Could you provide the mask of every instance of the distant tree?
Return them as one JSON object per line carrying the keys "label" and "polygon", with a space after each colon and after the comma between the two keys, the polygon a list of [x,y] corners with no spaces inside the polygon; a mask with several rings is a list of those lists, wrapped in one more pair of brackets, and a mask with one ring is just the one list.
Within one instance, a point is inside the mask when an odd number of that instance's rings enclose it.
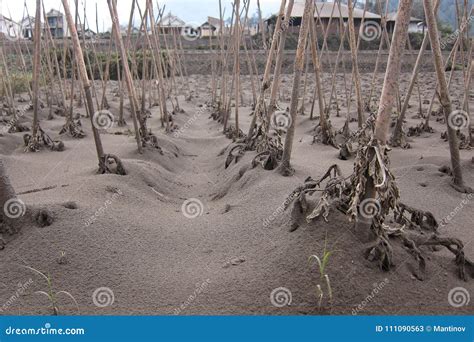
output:
{"label": "distant tree", "polygon": [[426,22],[425,17],[425,13],[422,0],[414,0],[412,7],[412,11],[411,15],[416,18],[423,20],[423,22]]}
{"label": "distant tree", "polygon": [[[437,17],[438,23],[442,23],[448,25],[453,29],[457,28],[456,1],[454,0],[440,0],[439,9]],[[413,0],[413,6],[411,16],[421,19],[425,20],[425,15],[422,0]],[[393,12],[397,10],[399,0],[388,0],[388,12]],[[468,11],[474,3],[474,0],[467,0],[467,5]],[[464,11],[464,0],[459,2],[461,13]],[[471,32],[474,32],[474,25],[471,25]],[[438,29],[441,30],[441,29],[438,25]],[[375,1],[373,0],[366,0],[369,1]]]}
{"label": "distant tree", "polygon": [[248,25],[251,27],[255,27],[259,25],[259,20],[258,9],[252,16],[248,18]]}
{"label": "distant tree", "polygon": [[[378,0],[366,0],[367,2],[367,11],[381,15],[381,13],[379,13],[379,7],[377,3]],[[383,6],[380,7],[383,8]]]}
{"label": "distant tree", "polygon": [[439,34],[441,37],[445,37],[451,35],[454,31],[451,25],[451,24],[448,23],[440,20],[438,20],[437,26],[439,33]]}

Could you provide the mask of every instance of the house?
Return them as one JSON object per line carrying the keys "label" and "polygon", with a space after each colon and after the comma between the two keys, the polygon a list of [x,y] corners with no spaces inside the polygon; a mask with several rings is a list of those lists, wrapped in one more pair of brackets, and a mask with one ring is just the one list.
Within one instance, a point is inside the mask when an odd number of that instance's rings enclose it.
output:
{"label": "house", "polygon": [[35,23],[35,18],[31,16],[28,16],[23,19],[20,24],[22,32],[22,37],[25,39],[31,39],[33,38]]}
{"label": "house", "polygon": [[80,39],[82,39],[84,35],[85,40],[86,39],[94,39],[97,35],[94,31],[88,28],[85,29],[83,34],[83,26],[78,24],[76,27],[77,27],[77,32]]}
{"label": "house", "polygon": [[[426,32],[427,27],[426,26],[422,19],[414,18],[416,17],[411,17],[410,20],[408,30],[409,33],[422,33]],[[398,12],[392,12],[387,14],[386,23],[388,32],[392,33],[394,30],[395,24],[397,17]]]}
{"label": "house", "polygon": [[[226,35],[230,34],[230,27],[225,26],[225,23],[222,27],[221,20],[217,18],[212,17],[208,17],[208,19],[206,22],[199,26],[200,34],[201,32],[201,37],[218,36],[222,33],[222,34]],[[250,26],[248,25],[243,28],[241,28],[244,35],[255,35],[258,31],[258,26]]]}
{"label": "house", "polygon": [[6,17],[1,14],[0,15],[0,36],[10,40],[15,40],[20,38],[21,36],[21,29],[20,24],[17,23],[10,18]]}
{"label": "house", "polygon": [[221,24],[221,20],[217,18],[212,17],[208,17],[208,20],[199,27],[201,34],[202,37],[216,36],[220,35],[222,26]]}
{"label": "house", "polygon": [[[135,27],[132,27],[130,31],[130,36],[132,37],[136,37],[141,33],[139,29]],[[120,26],[120,30],[122,38],[123,37],[127,37],[128,35],[128,26]],[[110,29],[109,32],[105,32],[109,35],[107,36],[112,36],[112,29]],[[151,33],[149,32],[148,32],[149,34]],[[102,38],[104,38],[103,36]]]}
{"label": "house", "polygon": [[186,22],[182,20],[178,17],[173,15],[170,11],[166,16],[165,16],[159,21],[158,26],[160,31],[158,32],[165,34],[169,34],[175,32],[181,32],[182,30],[187,28]]}
{"label": "house", "polygon": [[67,38],[68,34],[68,28],[63,14],[55,9],[51,9],[46,15],[47,20],[48,22],[48,26],[51,32],[52,37],[55,38],[62,38],[66,36]]}
{"label": "house", "polygon": [[[349,16],[349,10],[348,6],[341,3],[329,2],[316,2],[314,14],[316,28],[321,29],[321,24],[324,28],[324,30],[329,30],[329,34],[338,34],[342,24],[347,23]],[[363,17],[365,22],[371,21],[380,24],[381,20],[381,16],[371,12],[358,8],[354,8],[352,12],[356,31],[359,31]],[[300,2],[295,2],[291,13],[290,24],[290,32],[297,32],[301,23],[304,12],[304,3]],[[267,26],[268,31],[273,32],[276,23],[277,15],[274,15],[265,21]]]}

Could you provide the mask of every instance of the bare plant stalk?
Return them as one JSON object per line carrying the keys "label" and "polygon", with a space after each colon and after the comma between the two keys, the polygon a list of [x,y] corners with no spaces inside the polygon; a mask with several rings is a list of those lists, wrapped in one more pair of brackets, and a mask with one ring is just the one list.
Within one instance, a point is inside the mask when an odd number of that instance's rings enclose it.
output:
{"label": "bare plant stalk", "polygon": [[455,129],[453,129],[449,123],[449,117],[452,112],[452,106],[448,91],[448,87],[444,72],[441,48],[440,44],[436,18],[431,0],[423,0],[430,39],[436,70],[439,88],[439,98],[446,118],[448,139],[449,143],[453,176],[453,187],[458,191],[465,192],[472,191],[464,185],[460,160],[459,144]]}
{"label": "bare plant stalk", "polygon": [[[33,73],[33,116],[32,133],[31,144],[36,144],[38,139],[38,132],[39,96],[39,76],[40,71],[41,39],[41,20],[37,19],[35,22],[34,45]],[[41,0],[36,0],[36,18],[41,18]]]}
{"label": "bare plant stalk", "polygon": [[325,109],[324,98],[321,82],[321,70],[317,47],[318,40],[314,22],[314,20],[310,20],[310,39],[312,59],[315,74],[316,86],[316,91],[318,96],[318,100],[320,119],[320,123],[322,136],[322,140],[323,144],[327,144],[331,143],[331,134],[329,125]]}
{"label": "bare plant stalk", "polygon": [[[227,90],[228,74],[228,60],[232,54],[234,49],[234,45],[231,40],[234,35],[234,17],[235,13],[234,8],[235,4],[233,4],[233,7],[231,19],[231,26],[229,32],[229,38],[228,47],[224,56],[224,62],[225,68],[224,77],[224,81],[226,84],[226,88]],[[223,129],[224,133],[227,129],[227,126],[230,114],[230,109],[233,90],[235,79],[235,73],[232,73],[232,77],[229,91],[224,93],[227,97],[224,102],[223,121],[224,119],[223,125]]]}
{"label": "bare plant stalk", "polygon": [[[210,17],[208,17],[209,37],[209,49],[211,57],[211,103],[214,105],[216,101],[216,95],[217,89],[216,82],[216,55],[214,52],[212,40],[213,34],[214,33],[211,28],[210,19]],[[175,35],[173,35],[173,38],[176,43]]]}
{"label": "bare plant stalk", "polygon": [[[223,16],[224,14],[222,10],[222,0],[219,0],[220,25],[221,29],[220,36],[220,44],[221,66],[221,75],[222,73],[221,82],[220,97],[218,109],[221,117],[223,119],[225,115],[225,105],[227,88],[227,79],[226,81],[227,73],[226,56],[225,45],[224,34],[225,28]],[[225,126],[224,129],[225,131]]]}
{"label": "bare plant stalk", "polygon": [[[366,103],[366,107],[370,112],[370,107],[372,102],[373,94],[375,86],[375,82],[377,78],[381,55],[383,48],[384,44],[384,40],[382,37],[380,40],[379,47],[372,77],[370,89],[368,97]],[[382,34],[386,33],[387,29],[386,24],[386,18],[388,11],[388,0],[385,0],[385,16],[382,17],[382,28],[383,32]],[[377,6],[380,13],[382,13],[382,10],[380,2],[382,0],[377,0]],[[388,49],[391,46],[387,46]]]}
{"label": "bare plant stalk", "polygon": [[[282,65],[284,57],[284,51],[287,34],[289,27],[291,23],[291,15],[294,3],[294,0],[289,0],[286,12],[284,22],[280,25],[282,25],[279,36],[279,43],[275,65],[274,74],[270,95],[268,110],[266,119],[268,123],[276,108],[277,96],[279,88],[280,82],[281,73]],[[268,132],[269,125],[267,125],[267,130]],[[305,50],[305,46],[303,49]]]}
{"label": "bare plant stalk", "polygon": [[390,119],[392,107],[395,103],[396,89],[398,89],[399,76],[401,67],[401,60],[404,48],[410,15],[411,5],[412,0],[401,0],[399,4],[397,18],[393,35],[386,72],[381,95],[380,104],[378,110],[376,123],[375,136],[381,145],[386,145],[388,138],[388,134],[390,126]]}
{"label": "bare plant stalk", "polygon": [[[305,115],[305,105],[307,90],[309,64],[310,59],[308,53],[306,53],[305,56],[305,68],[304,72],[303,89],[302,99],[300,107],[298,111],[299,115]],[[308,49],[309,48],[305,49],[308,50]]]}
{"label": "bare plant stalk", "polygon": [[77,63],[79,75],[82,82],[85,94],[87,107],[90,114],[91,125],[99,163],[99,173],[105,173],[107,169],[104,152],[99,132],[94,124],[94,120],[93,116],[94,110],[94,105],[91,91],[91,87],[83,57],[82,50],[77,32],[76,26],[71,14],[69,7],[68,0],[62,0],[63,7],[70,32],[73,45],[74,53],[77,58]]}
{"label": "bare plant stalk", "polygon": [[51,45],[54,52],[54,57],[53,59],[58,79],[58,82],[62,100],[62,102],[64,113],[66,113],[67,102],[63,84],[61,77],[59,62],[58,62],[56,46],[54,41],[52,38],[51,32],[49,28],[49,26],[46,15],[46,12],[43,3],[43,17],[45,22],[47,35],[48,40]]}
{"label": "bare plant stalk", "polygon": [[[463,108],[467,114],[469,118],[471,117],[470,112],[469,105],[468,107],[469,91],[471,86],[472,80],[472,75],[474,72],[474,60],[471,60],[467,73],[468,76],[466,81],[464,98],[463,101]],[[469,127],[468,127],[470,143],[471,146],[474,146],[474,133],[473,135],[474,127],[474,119],[473,121],[471,118]],[[471,56],[471,53],[469,53],[469,56]],[[472,49],[472,44],[471,47]]]}
{"label": "bare plant stalk", "polygon": [[[25,60],[22,50],[20,41],[18,39],[14,44],[17,55],[21,58],[20,59],[21,65],[23,72],[28,73],[28,71]],[[31,86],[29,83],[27,89],[30,100],[33,98]],[[16,34],[20,34],[20,31],[19,33]]]}
{"label": "bare plant stalk", "polygon": [[118,125],[121,126],[125,126],[126,122],[124,118],[124,93],[122,79],[122,69],[120,66],[120,60],[119,56],[118,51],[116,51],[117,55],[116,56],[116,67],[117,77],[119,96],[119,116]]}
{"label": "bare plant stalk", "polygon": [[[337,101],[336,87],[336,79],[338,68],[340,63],[340,59],[344,49],[344,44],[346,37],[348,29],[348,25],[344,26],[341,26],[339,31],[341,36],[339,37],[340,41],[339,48],[336,57],[335,64],[333,70],[331,84],[331,90],[328,103],[326,109],[329,117],[332,102],[335,95],[336,104],[338,106]],[[311,111],[310,119],[314,118],[313,117],[313,109]],[[315,96],[313,99],[313,107],[314,107]],[[345,78],[345,67],[343,71],[344,73],[344,80]],[[340,11],[340,2],[338,2],[339,9]],[[339,20],[342,21],[341,13]]]}
{"label": "bare plant stalk", "polygon": [[[54,84],[54,73],[52,68],[51,51],[47,39],[46,42],[42,42],[42,49],[46,53],[42,56],[46,63],[43,64],[43,78],[46,83]],[[47,94],[47,104],[49,108],[49,113],[48,118],[49,120],[53,119],[53,110],[52,103],[53,95],[54,91],[53,86],[47,88],[46,92]],[[44,65],[46,64],[46,68]]]}
{"label": "bare plant stalk", "polygon": [[267,50],[267,45],[266,34],[264,26],[264,22],[263,20],[261,8],[260,4],[260,0],[257,0],[257,4],[259,23],[260,28],[259,33],[261,34],[263,46],[264,50]]}
{"label": "bare plant stalk", "polygon": [[298,100],[301,76],[304,70],[304,56],[307,40],[308,33],[311,21],[313,21],[313,0],[306,0],[304,10],[299,36],[294,67],[293,87],[290,107],[291,123],[288,129],[285,141],[283,154],[282,158],[282,162],[279,168],[279,172],[284,176],[291,176],[294,172],[290,164],[291,155],[295,131],[298,105]]}
{"label": "bare plant stalk", "polygon": [[[429,37],[427,33],[426,33],[422,42],[415,64],[411,77],[409,85],[399,117],[398,117],[396,125],[391,138],[392,146],[399,146],[402,138],[402,133],[403,123],[405,119],[409,103],[417,78],[421,64],[423,55],[428,45],[429,41]],[[435,7],[435,11],[437,12],[439,1],[440,0],[436,0]]]}
{"label": "bare plant stalk", "polygon": [[358,127],[361,128],[363,124],[364,117],[363,116],[363,103],[361,90],[359,69],[358,64],[357,50],[355,29],[354,25],[353,10],[352,0],[348,0],[347,4],[348,8],[348,16],[349,36],[349,40],[351,52],[352,72],[355,87],[357,106],[358,123]]}
{"label": "bare plant stalk", "polygon": [[151,30],[152,35],[155,46],[155,50],[157,62],[158,80],[158,84],[160,100],[160,109],[162,112],[166,125],[166,130],[169,131],[169,114],[167,110],[165,88],[162,64],[163,65],[160,46],[159,36],[156,32],[156,25],[155,18],[153,12],[153,4],[151,0],[147,0],[146,2],[149,14]]}
{"label": "bare plant stalk", "polygon": [[[398,89],[401,66],[402,55],[404,51],[410,16],[412,0],[400,0],[398,7],[398,12],[393,35],[384,81],[375,124],[375,130],[373,139],[370,143],[371,147],[364,152],[365,145],[359,147],[362,156],[357,158],[355,168],[360,163],[364,163],[364,159],[368,161],[362,169],[358,170],[366,180],[364,185],[364,190],[359,199],[364,200],[369,199],[373,201],[380,186],[376,188],[374,176],[369,169],[372,160],[380,160],[385,153],[385,149],[387,144],[391,118],[391,112],[396,100],[396,90]],[[377,233],[367,229],[367,221],[360,218],[357,228],[359,235],[364,241],[373,238],[372,233]],[[382,169],[387,166],[381,165]]]}
{"label": "bare plant stalk", "polygon": [[249,75],[251,86],[252,96],[253,102],[252,102],[254,107],[255,106],[257,99],[256,89],[253,69],[252,62],[247,46],[247,42],[245,34],[245,28],[247,27],[248,23],[248,14],[250,6],[250,0],[244,1],[245,9],[245,18],[242,30],[243,32],[242,36],[244,51],[245,51],[247,67]]}
{"label": "bare plant stalk", "polygon": [[16,123],[16,108],[14,98],[14,96],[11,83],[11,79],[9,71],[9,67],[6,60],[5,55],[3,51],[3,43],[1,47],[0,45],[0,55],[2,60],[3,68],[2,80],[4,84],[4,87],[6,95],[8,102],[10,114],[13,115],[13,118]]}
{"label": "bare plant stalk", "polygon": [[[273,37],[267,59],[264,72],[262,83],[259,94],[254,113],[247,137],[250,139],[253,134],[257,120],[257,117],[263,113],[264,104],[265,100],[265,93],[269,86],[271,69],[273,61],[273,56],[276,49],[280,34],[281,34],[284,29],[282,26],[283,16],[284,16],[286,0],[281,0],[281,2],[278,16]],[[291,5],[291,0],[289,6]]]}
{"label": "bare plant stalk", "polygon": [[[138,103],[133,81],[128,63],[127,53],[126,53],[121,34],[118,20],[118,15],[115,0],[108,0],[108,5],[113,24],[113,29],[115,37],[116,44],[120,55],[122,60],[123,70],[125,81],[127,86],[131,109],[132,115],[132,119],[135,131],[135,135],[138,149],[139,153],[142,153],[142,147],[140,131],[139,131],[137,119],[137,105]],[[148,132],[141,132],[142,134],[146,134]]]}
{"label": "bare plant stalk", "polygon": [[[433,90],[431,99],[430,100],[430,104],[425,120],[425,126],[428,128],[431,115],[437,94],[438,94],[438,84],[436,84],[436,88]],[[452,63],[452,60],[458,47],[459,40],[457,38],[451,50],[451,51],[446,60],[444,66],[444,71],[449,65],[449,63]],[[449,89],[449,84],[448,87]]]}
{"label": "bare plant stalk", "polygon": [[235,134],[237,139],[239,136],[239,102],[240,80],[240,21],[240,0],[235,0],[235,29],[234,27],[235,33],[234,40],[235,48],[234,46],[235,60],[235,64],[234,69],[236,86],[235,84],[235,118],[236,130]]}
{"label": "bare plant stalk", "polygon": [[106,95],[107,85],[110,77],[109,73],[110,69],[110,64],[112,56],[112,44],[113,40],[111,39],[110,38],[109,43],[105,67],[104,76],[102,87],[102,91],[101,108],[102,108],[106,107],[107,99]]}

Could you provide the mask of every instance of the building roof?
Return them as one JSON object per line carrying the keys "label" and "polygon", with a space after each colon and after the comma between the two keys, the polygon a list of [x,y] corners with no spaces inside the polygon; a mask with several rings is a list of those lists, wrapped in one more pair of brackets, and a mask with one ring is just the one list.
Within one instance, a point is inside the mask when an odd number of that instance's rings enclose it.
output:
{"label": "building roof", "polygon": [[178,17],[171,14],[173,13],[169,12],[167,15],[162,18],[158,24],[161,27],[177,27],[175,28],[185,27],[186,25],[185,21],[182,20]]}
{"label": "building roof", "polygon": [[[392,12],[387,14],[387,18],[386,20],[387,22],[392,21],[396,21],[398,13],[399,12]],[[412,17],[410,17],[410,22],[415,22],[420,23],[418,22],[423,22],[423,20],[418,18]]]}
{"label": "building roof", "polygon": [[35,18],[32,16],[27,16],[29,17],[25,17],[21,20],[21,24],[24,25],[28,25],[29,23],[33,24],[35,22]]}
{"label": "building roof", "polygon": [[[315,2],[316,7],[314,13],[314,17],[317,18],[319,13],[319,18],[331,18],[329,17],[337,18],[341,17],[347,19],[349,15],[349,10],[347,5],[341,4],[340,5],[334,2]],[[302,17],[304,12],[304,3],[300,2],[295,2],[291,13],[291,17]],[[353,17],[357,19],[362,19],[364,16],[364,9],[354,8],[353,11]],[[381,19],[380,15],[367,11],[365,11],[365,19]],[[340,6],[340,12],[338,11]]]}
{"label": "building roof", "polygon": [[11,19],[12,18],[7,17],[0,13],[0,21],[7,21],[13,23],[17,23],[15,22]]}
{"label": "building roof", "polygon": [[[31,16],[30,16],[23,18],[20,23],[22,29],[29,29],[33,30],[34,29],[35,21],[35,17]],[[43,28],[45,27],[45,23],[41,23],[41,28]]]}
{"label": "building roof", "polygon": [[221,27],[221,20],[218,18],[208,16],[208,18],[206,22],[201,25],[201,27],[206,25],[207,24],[214,27],[216,29]]}
{"label": "building roof", "polygon": [[60,11],[53,9],[52,9],[45,15],[48,17],[54,17],[63,16],[63,15]]}
{"label": "building roof", "polygon": [[[82,25],[78,23],[76,26],[76,29],[78,33],[81,33],[83,30],[83,25]],[[85,31],[86,33],[90,33],[95,35],[96,33],[96,32],[89,28],[86,28]]]}
{"label": "building roof", "polygon": [[[126,36],[128,32],[128,27],[122,27],[122,25],[120,29],[121,35]],[[137,27],[132,27],[130,33],[131,34],[137,34],[141,32],[144,32],[144,30],[140,31]],[[107,31],[109,32],[105,32],[111,34],[111,30]],[[150,33],[150,30],[149,31]]]}

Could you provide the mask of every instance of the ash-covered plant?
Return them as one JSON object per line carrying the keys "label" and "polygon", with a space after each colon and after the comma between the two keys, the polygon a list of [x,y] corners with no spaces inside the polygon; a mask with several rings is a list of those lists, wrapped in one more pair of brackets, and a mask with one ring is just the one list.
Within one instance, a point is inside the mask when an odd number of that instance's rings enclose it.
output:
{"label": "ash-covered plant", "polygon": [[[365,146],[359,145],[353,172],[349,177],[344,178],[338,165],[332,165],[324,175],[317,181],[310,177],[305,180],[304,184],[298,187],[287,197],[285,210],[293,204],[292,218],[294,213],[304,214],[308,222],[321,217],[328,223],[330,211],[334,208],[349,216],[349,221],[366,229],[371,243],[364,253],[367,259],[378,263],[381,269],[387,271],[391,269],[393,265],[394,244],[399,243],[418,263],[419,269],[415,276],[420,279],[424,278],[426,259],[426,252],[422,250],[422,246],[444,246],[455,255],[455,262],[458,268],[458,274],[461,279],[467,280],[469,276],[474,277],[474,264],[465,257],[463,243],[457,239],[440,236],[437,230],[438,224],[432,213],[416,209],[405,204],[400,201],[400,192],[394,176],[389,168],[388,147],[378,144],[376,139],[371,138]],[[319,195],[316,200],[314,208],[310,211],[310,206],[307,196]],[[394,224],[387,224],[389,216],[393,218]],[[292,231],[298,227],[297,223],[292,222]],[[365,134],[361,132],[361,137],[367,138]],[[366,191],[372,187],[372,194]]]}
{"label": "ash-covered plant", "polygon": [[64,151],[65,146],[63,142],[59,140],[53,140],[48,134],[44,132],[42,128],[38,124],[37,130],[38,134],[35,136],[28,134],[24,134],[23,138],[25,146],[25,152],[36,152],[40,151],[44,147],[48,147],[51,151],[55,151],[59,152]]}

